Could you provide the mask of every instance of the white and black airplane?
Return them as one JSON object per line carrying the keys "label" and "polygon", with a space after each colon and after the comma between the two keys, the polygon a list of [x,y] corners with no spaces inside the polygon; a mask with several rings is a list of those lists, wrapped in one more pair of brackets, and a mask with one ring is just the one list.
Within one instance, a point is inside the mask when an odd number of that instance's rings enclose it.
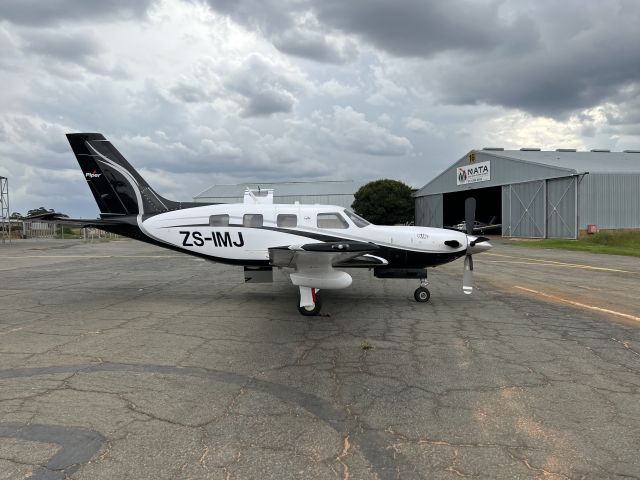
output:
{"label": "white and black airplane", "polygon": [[[274,268],[283,269],[300,292],[298,309],[302,315],[318,315],[321,307],[317,292],[322,289],[341,289],[350,286],[353,278],[344,270],[352,268],[370,268],[378,278],[414,278],[421,281],[414,294],[416,301],[425,303],[430,297],[427,279],[427,268],[447,263],[464,256],[463,292],[469,294],[472,290],[473,254],[491,249],[488,239],[467,233],[435,228],[407,226],[381,226],[371,224],[351,211],[342,207],[327,205],[272,204],[272,191],[246,192],[244,204],[207,204],[170,201],[157,194],[104,136],[97,133],[74,133],[67,137],[100,210],[100,219],[72,219],[57,213],[39,215],[40,219],[97,228],[213,261],[244,266],[246,281],[269,281]],[[473,226],[475,212],[475,199],[470,198],[466,205],[467,225]]]}

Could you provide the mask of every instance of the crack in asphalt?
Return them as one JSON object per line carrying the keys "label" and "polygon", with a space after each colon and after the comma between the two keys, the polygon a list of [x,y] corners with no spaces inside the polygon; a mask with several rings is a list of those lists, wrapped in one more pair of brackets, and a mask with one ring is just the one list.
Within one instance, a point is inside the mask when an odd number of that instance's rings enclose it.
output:
{"label": "crack in asphalt", "polygon": [[[147,364],[103,363],[99,364],[71,365],[12,369],[0,370],[0,379],[26,378],[43,375],[70,373],[121,372],[190,376],[231,384],[269,394],[287,404],[299,406],[324,422],[345,438],[349,438],[352,445],[357,445],[360,451],[370,464],[373,470],[380,480],[423,478],[414,466],[403,455],[389,451],[387,439],[358,419],[357,424],[344,412],[318,397],[298,390],[288,386],[236,373],[197,367],[183,366],[179,367]],[[0,428],[0,436],[14,436],[21,431],[32,432],[30,437],[17,437],[52,443],[61,443],[55,440],[60,432],[67,435],[62,437],[71,445],[73,438],[70,434],[76,431],[78,436],[92,439],[91,448],[96,446],[96,438],[101,439],[96,448],[91,450],[91,454],[87,456],[89,450],[83,449],[74,454],[63,449],[48,462],[43,471],[38,470],[37,475],[32,479],[45,480],[56,480],[65,476],[50,476],[62,472],[72,473],[89,460],[98,452],[105,438],[97,432],[81,428],[61,427],[53,425],[37,425],[1,424],[10,426],[5,428],[12,435],[3,435]],[[26,427],[38,427],[30,430]]]}

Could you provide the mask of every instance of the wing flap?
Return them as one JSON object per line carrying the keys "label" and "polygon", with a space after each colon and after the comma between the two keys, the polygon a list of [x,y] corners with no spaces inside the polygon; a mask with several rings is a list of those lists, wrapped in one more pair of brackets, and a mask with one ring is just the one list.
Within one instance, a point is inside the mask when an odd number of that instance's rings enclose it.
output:
{"label": "wing flap", "polygon": [[367,254],[380,248],[375,244],[363,242],[346,241],[344,242],[323,242],[300,245],[295,245],[269,248],[269,254],[271,266],[294,268],[299,269],[340,266],[347,267],[350,261],[354,266],[378,266],[386,264],[386,260]]}

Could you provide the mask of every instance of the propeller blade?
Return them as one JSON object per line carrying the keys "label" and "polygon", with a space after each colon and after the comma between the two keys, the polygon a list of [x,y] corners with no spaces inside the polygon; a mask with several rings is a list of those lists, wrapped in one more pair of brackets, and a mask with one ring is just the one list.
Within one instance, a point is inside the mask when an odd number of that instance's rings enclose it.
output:
{"label": "propeller blade", "polygon": [[465,215],[466,231],[467,235],[473,234],[473,229],[475,221],[476,201],[475,197],[470,197],[465,200]]}
{"label": "propeller blade", "polygon": [[491,240],[489,238],[480,236],[481,237],[477,237],[476,240],[470,242],[469,245],[469,246],[473,247],[477,244],[487,242]]}
{"label": "propeller blade", "polygon": [[473,264],[472,255],[466,255],[464,261],[463,289],[464,294],[471,294],[473,290]]}

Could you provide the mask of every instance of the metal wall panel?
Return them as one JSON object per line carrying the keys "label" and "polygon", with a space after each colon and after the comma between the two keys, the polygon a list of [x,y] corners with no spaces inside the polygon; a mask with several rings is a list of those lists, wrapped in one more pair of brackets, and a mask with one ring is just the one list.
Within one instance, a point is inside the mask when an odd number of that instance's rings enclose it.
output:
{"label": "metal wall panel", "polygon": [[586,229],[588,224],[595,224],[601,229],[634,228],[640,228],[640,174],[628,173],[630,174],[587,174],[580,178],[579,183],[579,229]]}
{"label": "metal wall panel", "polygon": [[577,209],[576,200],[577,176],[547,180],[547,238],[577,238]]}
{"label": "metal wall panel", "polygon": [[443,194],[416,197],[415,210],[415,225],[422,226],[426,226],[439,228],[443,227]]}
{"label": "metal wall panel", "polygon": [[503,236],[508,237],[544,238],[545,234],[545,206],[546,202],[545,189],[545,180],[507,185],[503,187]]}

